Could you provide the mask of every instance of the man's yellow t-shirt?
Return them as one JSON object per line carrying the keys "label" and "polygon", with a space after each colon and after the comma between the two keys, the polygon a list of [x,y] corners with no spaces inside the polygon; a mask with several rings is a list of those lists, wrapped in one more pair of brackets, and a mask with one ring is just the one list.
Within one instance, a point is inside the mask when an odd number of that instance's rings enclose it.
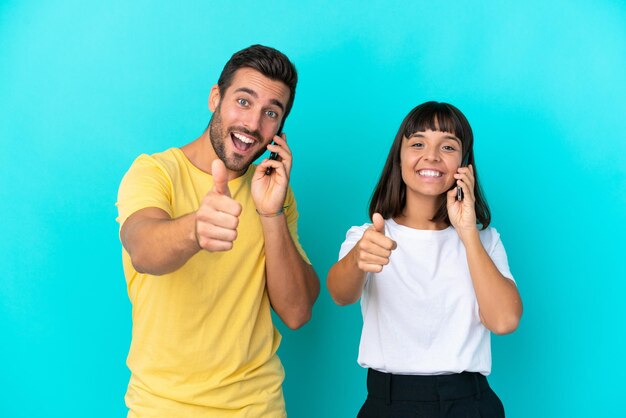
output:
{"label": "man's yellow t-shirt", "polygon": [[[276,353],[281,337],[272,322],[269,301],[265,285],[265,258],[262,228],[251,194],[251,180],[255,169],[252,164],[244,175],[228,182],[231,196],[244,207],[239,219],[238,234],[232,250],[225,252],[200,251],[176,272],[159,276],[138,273],[133,267],[127,252],[123,249],[123,263],[132,310],[133,328],[131,345],[127,363],[131,373],[126,399],[130,417],[166,417],[170,418],[217,417],[282,417],[286,416],[282,387],[285,372]],[[128,217],[139,209],[150,207],[160,208],[176,218],[196,210],[205,194],[213,187],[213,177],[195,167],[177,147],[151,156],[142,155],[137,158],[121,182],[118,198],[119,221],[120,227]],[[297,211],[293,193],[289,188],[285,202],[287,222],[295,245],[302,256],[308,262],[297,238]]]}

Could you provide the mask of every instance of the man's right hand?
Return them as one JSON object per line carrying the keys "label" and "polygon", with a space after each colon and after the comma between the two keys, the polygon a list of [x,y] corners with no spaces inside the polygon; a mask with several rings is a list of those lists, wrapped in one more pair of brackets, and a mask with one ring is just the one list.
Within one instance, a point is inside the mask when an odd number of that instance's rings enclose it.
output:
{"label": "man's right hand", "polygon": [[372,272],[377,273],[382,271],[384,265],[388,264],[391,253],[397,246],[396,242],[390,238],[384,235],[384,219],[379,213],[375,213],[372,217],[373,225],[367,229],[355,247],[355,253],[358,268],[365,272]]}
{"label": "man's right hand", "polygon": [[234,240],[237,238],[237,228],[242,210],[241,204],[232,198],[228,186],[228,173],[224,163],[219,159],[212,161],[212,174],[214,182],[214,188],[205,195],[196,214],[195,226],[196,237],[199,247],[208,251],[227,251],[232,249]]}

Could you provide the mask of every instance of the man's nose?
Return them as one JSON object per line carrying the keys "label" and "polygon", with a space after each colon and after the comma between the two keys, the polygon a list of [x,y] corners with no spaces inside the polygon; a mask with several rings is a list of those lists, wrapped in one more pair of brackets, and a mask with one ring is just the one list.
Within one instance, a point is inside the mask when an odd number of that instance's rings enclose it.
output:
{"label": "man's nose", "polygon": [[251,131],[255,131],[259,130],[261,122],[261,114],[257,112],[251,111],[250,112],[246,112],[246,116],[243,121],[245,127]]}

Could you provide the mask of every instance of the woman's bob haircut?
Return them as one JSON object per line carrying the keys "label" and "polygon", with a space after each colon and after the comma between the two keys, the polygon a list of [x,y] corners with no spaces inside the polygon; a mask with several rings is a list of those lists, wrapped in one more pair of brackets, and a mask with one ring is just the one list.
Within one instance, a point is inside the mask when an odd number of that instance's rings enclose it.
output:
{"label": "woman's bob haircut", "polygon": [[[474,189],[477,224],[481,225],[481,229],[487,228],[491,220],[491,214],[485,197],[480,186],[473,148],[473,133],[468,121],[461,111],[451,104],[429,101],[414,108],[403,120],[393,142],[379,180],[374,190],[369,207],[369,213],[370,219],[377,211],[385,219],[393,218],[401,215],[406,204],[406,186],[402,178],[400,162],[400,152],[403,140],[415,133],[430,130],[450,133],[459,138],[462,144],[462,161],[473,166],[474,170],[475,184]],[[446,194],[441,194],[440,199],[440,206],[431,221],[437,222],[442,221],[450,225],[446,204]]]}

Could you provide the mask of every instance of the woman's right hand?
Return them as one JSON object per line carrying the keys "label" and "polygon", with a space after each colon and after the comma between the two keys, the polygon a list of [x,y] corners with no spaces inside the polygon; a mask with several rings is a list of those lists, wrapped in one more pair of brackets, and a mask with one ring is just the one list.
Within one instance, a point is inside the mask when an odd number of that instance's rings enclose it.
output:
{"label": "woman's right hand", "polygon": [[379,213],[375,213],[372,217],[373,225],[368,228],[364,233],[362,237],[357,243],[354,248],[353,255],[356,263],[359,269],[365,272],[370,272],[377,273],[382,271],[383,267],[389,263],[389,259],[391,252],[397,248],[397,243],[390,238],[384,235],[384,219]]}

